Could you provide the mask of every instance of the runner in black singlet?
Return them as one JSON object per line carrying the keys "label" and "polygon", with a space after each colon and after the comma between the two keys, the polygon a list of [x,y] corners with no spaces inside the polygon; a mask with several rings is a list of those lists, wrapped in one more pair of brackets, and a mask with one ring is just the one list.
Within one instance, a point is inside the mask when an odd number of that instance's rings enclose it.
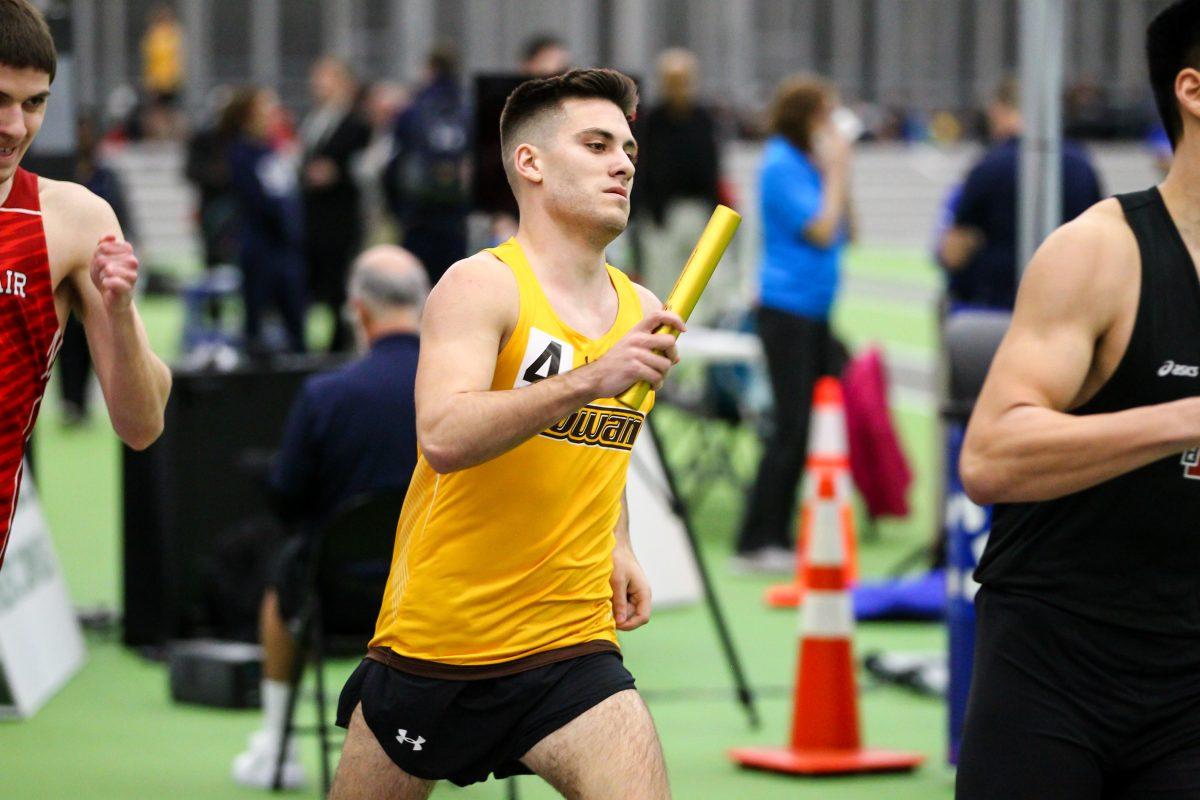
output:
{"label": "runner in black singlet", "polygon": [[979,503],[996,503],[993,530],[976,576],[980,583],[976,659],[957,783],[958,798],[1195,798],[1200,796],[1200,354],[1200,193],[1200,0],[1184,0],[1165,10],[1150,26],[1147,39],[1152,84],[1175,149],[1175,163],[1161,186],[1101,202],[1051,235],[1030,263],[1020,289],[1011,329],[997,354],[970,425],[960,466],[967,492]]}

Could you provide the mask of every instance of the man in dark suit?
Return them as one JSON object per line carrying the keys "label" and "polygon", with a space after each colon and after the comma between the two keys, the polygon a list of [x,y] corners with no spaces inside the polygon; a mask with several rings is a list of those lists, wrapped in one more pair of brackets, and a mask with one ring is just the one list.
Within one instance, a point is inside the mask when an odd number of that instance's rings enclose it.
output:
{"label": "man in dark suit", "polygon": [[[302,600],[307,535],[341,505],[356,495],[407,487],[417,456],[413,394],[418,350],[418,319],[429,285],[422,264],[409,252],[388,244],[366,250],[354,263],[348,291],[357,342],[365,352],[361,358],[337,370],[311,377],[304,385],[291,411],[270,483],[285,517],[301,533],[282,550],[260,609],[260,637],[264,648],[262,698],[263,727],[251,737],[249,748],[235,759],[232,776],[239,784],[268,789],[279,749],[290,675],[297,648],[286,620],[297,617]],[[301,766],[290,746],[284,770],[284,786],[297,787],[305,782]],[[373,619],[375,607],[366,614]]]}
{"label": "man in dark suit", "polygon": [[324,57],[313,66],[310,76],[310,88],[315,105],[303,122],[300,131],[303,148],[301,176],[306,222],[305,239],[311,298],[329,307],[334,317],[334,330],[329,347],[330,351],[350,350],[352,345],[350,333],[340,314],[345,301],[345,278],[350,261],[362,245],[363,218],[358,189],[351,170],[351,160],[370,140],[370,129],[356,110],[357,83],[348,65],[332,57]]}
{"label": "man in dark suit", "polygon": [[[989,132],[993,144],[969,172],[953,209],[953,223],[940,242],[938,252],[939,261],[947,273],[947,294],[951,305],[1013,310],[1018,282],[1018,180],[1021,138],[1024,126],[1020,108],[1019,85],[1014,79],[1006,79],[997,87],[987,111]],[[1061,180],[1062,222],[1071,220],[1105,197],[1099,178],[1085,151],[1072,141],[1062,143]]]}

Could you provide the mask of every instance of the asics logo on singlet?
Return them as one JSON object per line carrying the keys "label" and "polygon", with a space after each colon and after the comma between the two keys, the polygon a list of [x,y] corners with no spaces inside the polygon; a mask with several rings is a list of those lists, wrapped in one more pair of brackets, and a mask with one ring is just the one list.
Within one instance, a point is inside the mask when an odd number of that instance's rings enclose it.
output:
{"label": "asics logo on singlet", "polygon": [[587,405],[544,431],[539,435],[556,440],[564,440],[573,444],[629,451],[633,446],[644,420],[644,415],[639,412],[598,405]]}
{"label": "asics logo on singlet", "polygon": [[426,741],[424,737],[419,736],[414,739],[407,736],[407,729],[398,729],[397,741],[401,744],[412,744],[414,751],[420,751],[423,749],[422,744]]}
{"label": "asics logo on singlet", "polygon": [[1173,376],[1180,377],[1200,377],[1200,367],[1178,364],[1171,360],[1168,360],[1159,368],[1157,373],[1159,377]]}

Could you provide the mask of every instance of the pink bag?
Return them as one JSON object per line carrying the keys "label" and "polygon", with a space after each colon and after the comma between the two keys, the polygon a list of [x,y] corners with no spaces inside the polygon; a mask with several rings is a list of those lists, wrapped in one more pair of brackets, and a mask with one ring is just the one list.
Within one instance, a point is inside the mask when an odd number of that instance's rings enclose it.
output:
{"label": "pink bag", "polygon": [[873,346],[852,359],[846,366],[842,376],[851,473],[871,517],[890,516],[906,517],[909,512],[907,494],[912,481],[912,474],[892,422],[887,397],[887,378],[880,348]]}

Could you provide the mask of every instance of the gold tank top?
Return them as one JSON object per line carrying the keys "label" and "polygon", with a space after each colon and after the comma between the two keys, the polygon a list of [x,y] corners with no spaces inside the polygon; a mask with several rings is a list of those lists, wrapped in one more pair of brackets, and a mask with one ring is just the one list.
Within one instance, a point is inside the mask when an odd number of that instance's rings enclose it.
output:
{"label": "gold tank top", "polygon": [[[401,513],[389,578],[371,647],[371,657],[420,674],[504,674],[584,652],[617,648],[610,589],[614,537],[631,449],[654,399],[652,392],[640,410],[630,410],[614,399],[598,399],[502,455],[472,468],[438,475],[420,454]],[[605,335],[592,340],[569,327],[555,313],[516,241],[511,240],[489,251],[513,272],[519,287],[520,310],[515,329],[498,356],[491,390],[517,389],[598,359],[643,317],[641,301],[631,281],[615,267],[606,267],[619,302],[615,321]]]}

